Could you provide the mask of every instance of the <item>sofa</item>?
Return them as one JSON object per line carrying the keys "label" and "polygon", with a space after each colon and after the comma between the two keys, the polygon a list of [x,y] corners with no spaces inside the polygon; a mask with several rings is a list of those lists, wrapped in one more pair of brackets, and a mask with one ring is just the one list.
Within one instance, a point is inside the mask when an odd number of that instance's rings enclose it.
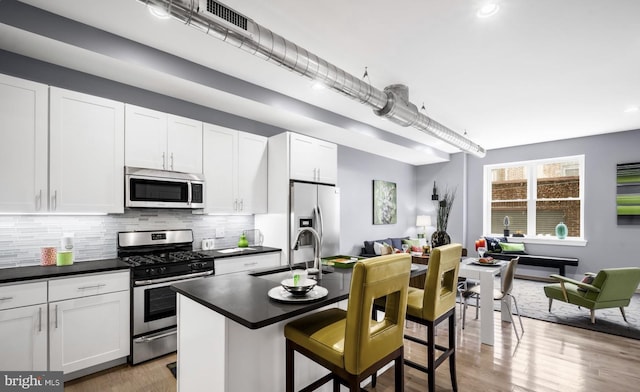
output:
{"label": "sofa", "polygon": [[373,257],[381,255],[381,253],[376,253],[375,248],[375,243],[382,244],[387,244],[392,248],[390,253],[394,253],[398,250],[402,250],[403,241],[411,241],[409,236],[406,237],[395,237],[382,239],[378,240],[368,241],[364,241],[364,247],[362,247],[360,255],[362,257]]}

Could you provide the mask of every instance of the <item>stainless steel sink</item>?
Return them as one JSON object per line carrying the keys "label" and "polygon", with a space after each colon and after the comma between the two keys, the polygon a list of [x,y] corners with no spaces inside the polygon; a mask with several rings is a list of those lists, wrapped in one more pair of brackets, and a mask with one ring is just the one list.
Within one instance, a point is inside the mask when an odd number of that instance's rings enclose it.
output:
{"label": "stainless steel sink", "polygon": [[255,250],[255,248],[245,247],[247,248],[232,248],[228,249],[218,250],[219,253],[227,254],[228,253],[242,252],[248,250]]}

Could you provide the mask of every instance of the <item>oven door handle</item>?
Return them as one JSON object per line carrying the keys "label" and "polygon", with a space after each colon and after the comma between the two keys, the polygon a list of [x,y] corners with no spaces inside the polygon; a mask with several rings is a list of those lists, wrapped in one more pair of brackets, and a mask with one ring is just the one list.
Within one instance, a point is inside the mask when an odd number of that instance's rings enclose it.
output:
{"label": "oven door handle", "polygon": [[177,330],[175,329],[170,330],[170,331],[153,335],[137,338],[132,341],[135,343],[149,343],[154,341],[160,339],[177,334]]}
{"label": "oven door handle", "polygon": [[163,278],[148,280],[144,280],[134,281],[134,286],[141,286],[150,285],[158,283],[171,282],[177,282],[188,279],[207,276],[211,275],[215,272],[211,271],[200,272],[184,275],[177,277],[171,277]]}

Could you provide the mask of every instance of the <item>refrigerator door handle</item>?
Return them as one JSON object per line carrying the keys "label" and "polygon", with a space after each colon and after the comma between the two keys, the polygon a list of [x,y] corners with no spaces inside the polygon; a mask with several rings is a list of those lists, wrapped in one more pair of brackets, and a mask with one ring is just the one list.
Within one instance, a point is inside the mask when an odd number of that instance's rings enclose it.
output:
{"label": "refrigerator door handle", "polygon": [[324,223],[321,209],[319,205],[317,205],[315,209],[314,213],[316,213],[318,221],[318,228],[320,240],[319,249],[322,249],[323,238],[324,230]]}

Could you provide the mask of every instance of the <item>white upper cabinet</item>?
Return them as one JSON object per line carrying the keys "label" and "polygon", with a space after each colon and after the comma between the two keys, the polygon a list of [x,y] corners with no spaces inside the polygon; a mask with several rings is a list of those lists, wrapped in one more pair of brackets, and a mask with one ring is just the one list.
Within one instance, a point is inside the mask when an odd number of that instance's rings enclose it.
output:
{"label": "white upper cabinet", "polygon": [[81,212],[120,213],[124,211],[123,195],[124,191],[124,103],[58,88],[50,87],[50,109],[49,198],[49,212]]}
{"label": "white upper cabinet", "polygon": [[127,166],[192,173],[202,173],[202,122],[149,109],[126,104],[126,148],[125,161]]}
{"label": "white upper cabinet", "polygon": [[238,132],[238,195],[240,199],[240,212],[263,213],[267,213],[268,169],[268,138],[244,132]]}
{"label": "white upper cabinet", "polygon": [[290,136],[290,178],[296,180],[308,181],[329,184],[337,184],[337,145],[307,136],[291,133]]}
{"label": "white upper cabinet", "polygon": [[210,124],[204,124],[203,166],[207,187],[206,193],[207,197],[205,212],[214,213],[263,213],[267,211],[267,138]]}
{"label": "white upper cabinet", "polygon": [[47,174],[48,162],[48,86],[0,74],[0,154],[0,183],[2,187],[0,194],[0,212],[46,212],[48,196]]}
{"label": "white upper cabinet", "polygon": [[127,104],[125,117],[125,161],[127,166],[164,170],[168,170],[166,166],[167,124],[167,117],[166,113],[156,111]]}

